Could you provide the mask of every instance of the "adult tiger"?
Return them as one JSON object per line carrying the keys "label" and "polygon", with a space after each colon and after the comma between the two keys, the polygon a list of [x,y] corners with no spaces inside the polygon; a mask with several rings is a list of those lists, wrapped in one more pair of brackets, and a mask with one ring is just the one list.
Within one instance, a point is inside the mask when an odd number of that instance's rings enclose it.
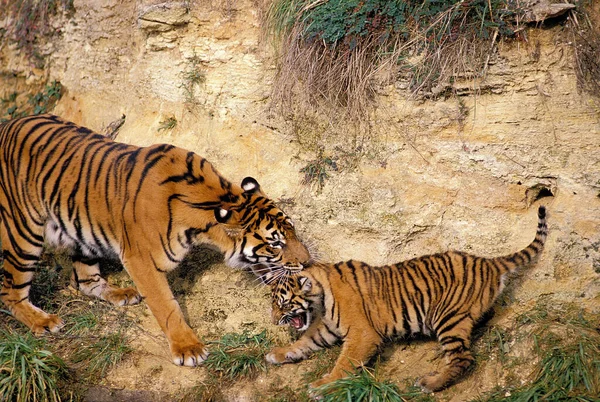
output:
{"label": "adult tiger", "polygon": [[427,392],[440,390],[455,382],[471,365],[474,359],[469,349],[471,333],[474,325],[491,307],[504,286],[506,274],[531,262],[543,248],[547,233],[545,207],[539,207],[536,237],[531,244],[521,251],[503,257],[485,258],[454,251],[420,257],[389,266],[374,267],[355,261],[332,264],[316,264],[273,285],[272,316],[274,324],[289,325],[306,332],[291,346],[276,348],[266,356],[266,360],[275,364],[287,363],[304,359],[312,352],[342,340],[342,351],[331,373],[310,385],[316,387],[341,378],[370,359],[384,339],[421,333],[436,336],[447,358],[447,364],[440,372],[426,375],[417,382]]}
{"label": "adult tiger", "polygon": [[[55,116],[41,115],[17,119],[0,124],[0,239],[3,250],[3,282],[0,297],[15,317],[37,334],[57,331],[64,325],[58,316],[46,313],[29,302],[29,291],[44,242],[71,250],[74,268],[72,281],[84,294],[101,298],[117,305],[135,304],[144,299],[168,338],[174,364],[192,366],[202,362],[207,356],[206,349],[185,321],[164,275],[175,268],[193,244],[204,243],[211,244],[223,252],[227,263],[234,267],[266,266],[270,269],[300,270],[310,259],[308,251],[297,238],[291,220],[261,192],[259,185],[253,178],[245,178],[240,186],[234,185],[221,176],[207,160],[191,152],[167,144],[139,147],[119,143]],[[119,259],[138,288],[118,288],[109,284],[100,276],[99,261],[107,256]]]}

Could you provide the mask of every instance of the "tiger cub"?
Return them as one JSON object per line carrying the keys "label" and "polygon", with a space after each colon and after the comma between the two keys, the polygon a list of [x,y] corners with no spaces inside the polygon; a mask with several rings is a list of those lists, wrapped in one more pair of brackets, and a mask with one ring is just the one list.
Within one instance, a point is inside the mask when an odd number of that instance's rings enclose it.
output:
{"label": "tiger cub", "polygon": [[[167,282],[166,274],[177,266],[194,244],[209,244],[222,251],[229,266],[242,268],[299,270],[311,260],[308,251],[297,238],[291,220],[263,194],[257,181],[248,176],[238,187],[222,177],[207,160],[189,151],[167,144],[139,147],[116,142],[51,114],[21,118],[0,124],[0,240],[3,251],[3,280],[0,297],[15,318],[30,328],[33,333],[56,332],[64,325],[61,319],[38,308],[29,302],[29,291],[44,243],[70,249],[74,267],[72,283],[85,294],[119,305],[135,304],[144,299],[167,337],[174,364],[194,367],[207,357],[207,350],[186,322]],[[111,286],[100,275],[99,263],[103,257],[120,260],[138,289]]]}
{"label": "tiger cub", "polygon": [[538,224],[535,239],[523,250],[503,257],[485,258],[454,251],[420,257],[388,266],[372,267],[358,261],[350,261],[334,264],[315,263],[301,272],[275,284],[272,291],[272,320],[277,325],[289,325],[305,333],[290,346],[276,348],[266,355],[266,360],[274,364],[289,363],[307,358],[311,352],[343,341],[341,353],[332,371],[310,386],[317,387],[341,378],[368,361],[385,339],[416,334],[432,335],[438,339],[447,358],[447,363],[440,372],[426,375],[416,382],[425,392],[441,390],[455,382],[471,365],[474,359],[470,350],[470,338],[473,327],[486,311],[490,309],[504,286],[506,274],[530,263],[542,250],[547,234],[545,206],[538,209]]}

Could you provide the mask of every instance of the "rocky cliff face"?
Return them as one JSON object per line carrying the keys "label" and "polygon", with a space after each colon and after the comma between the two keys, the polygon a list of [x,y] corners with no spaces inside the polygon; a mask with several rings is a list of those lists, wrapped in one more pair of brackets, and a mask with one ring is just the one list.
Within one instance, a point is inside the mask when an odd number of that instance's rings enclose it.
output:
{"label": "rocky cliff face", "polygon": [[[545,203],[549,212],[549,240],[540,261],[519,280],[512,298],[524,306],[545,294],[558,301],[575,301],[592,309],[600,310],[600,114],[597,101],[578,92],[569,43],[564,40],[561,25],[527,31],[528,40],[501,44],[484,81],[457,82],[459,96],[437,101],[411,99],[401,85],[382,89],[373,124],[381,129],[375,140],[378,152],[362,159],[356,169],[333,172],[321,192],[302,184],[301,170],[310,157],[286,124],[268,111],[270,86],[275,70],[269,47],[260,40],[258,9],[253,1],[172,2],[75,0],[75,15],[61,27],[63,34],[55,43],[46,74],[62,83],[67,91],[53,112],[99,131],[123,114],[127,117],[117,139],[139,145],[167,142],[189,149],[209,159],[233,182],[254,175],[271,197],[286,201],[284,208],[295,220],[302,235],[314,245],[323,260],[359,259],[376,265],[451,248],[491,256],[512,252],[525,246],[534,238],[537,205]],[[192,325],[201,332],[238,331],[246,320],[259,328],[269,327],[267,290],[254,286],[248,278],[217,265],[191,286],[185,300]],[[169,366],[166,356],[153,357],[152,364],[165,363],[165,370],[147,387],[171,390],[194,383],[196,374]],[[31,71],[23,60],[9,55],[10,49],[4,49],[4,68],[25,77],[44,73]],[[144,385],[141,379],[124,380],[116,373],[113,383],[124,386]],[[161,129],[161,123],[171,116],[178,120],[174,129]],[[210,317],[217,309],[227,317],[217,323]],[[160,355],[160,344],[154,351],[147,343],[139,347]],[[225,287],[232,300],[216,297]],[[190,72],[201,71],[190,85]],[[169,373],[180,380],[173,384]],[[117,373],[125,375],[130,366]]]}

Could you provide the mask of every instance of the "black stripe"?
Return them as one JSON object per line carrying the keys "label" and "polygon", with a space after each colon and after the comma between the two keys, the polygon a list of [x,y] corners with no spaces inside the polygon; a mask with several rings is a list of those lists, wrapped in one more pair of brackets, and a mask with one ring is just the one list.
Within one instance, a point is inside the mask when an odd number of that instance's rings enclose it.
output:
{"label": "black stripe", "polygon": [[13,283],[10,287],[13,289],[23,289],[23,288],[31,286],[32,282],[33,281],[30,281],[17,285]]}

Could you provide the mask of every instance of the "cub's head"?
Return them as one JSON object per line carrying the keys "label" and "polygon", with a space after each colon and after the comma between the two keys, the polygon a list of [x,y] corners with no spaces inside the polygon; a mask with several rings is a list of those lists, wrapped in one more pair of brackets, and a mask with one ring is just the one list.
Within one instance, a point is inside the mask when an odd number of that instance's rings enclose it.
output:
{"label": "cub's head", "polygon": [[229,209],[215,209],[215,216],[218,222],[224,224],[228,235],[234,241],[234,248],[225,252],[225,259],[230,267],[249,268],[266,283],[270,283],[280,276],[300,271],[311,262],[310,253],[297,237],[292,220],[262,192],[257,181],[250,176],[242,180],[243,202]]}
{"label": "cub's head", "polygon": [[302,331],[306,330],[311,324],[318,303],[315,302],[315,295],[312,294],[312,284],[311,279],[300,275],[292,275],[285,278],[282,278],[272,285],[272,322],[277,325],[289,325],[297,330]]}

